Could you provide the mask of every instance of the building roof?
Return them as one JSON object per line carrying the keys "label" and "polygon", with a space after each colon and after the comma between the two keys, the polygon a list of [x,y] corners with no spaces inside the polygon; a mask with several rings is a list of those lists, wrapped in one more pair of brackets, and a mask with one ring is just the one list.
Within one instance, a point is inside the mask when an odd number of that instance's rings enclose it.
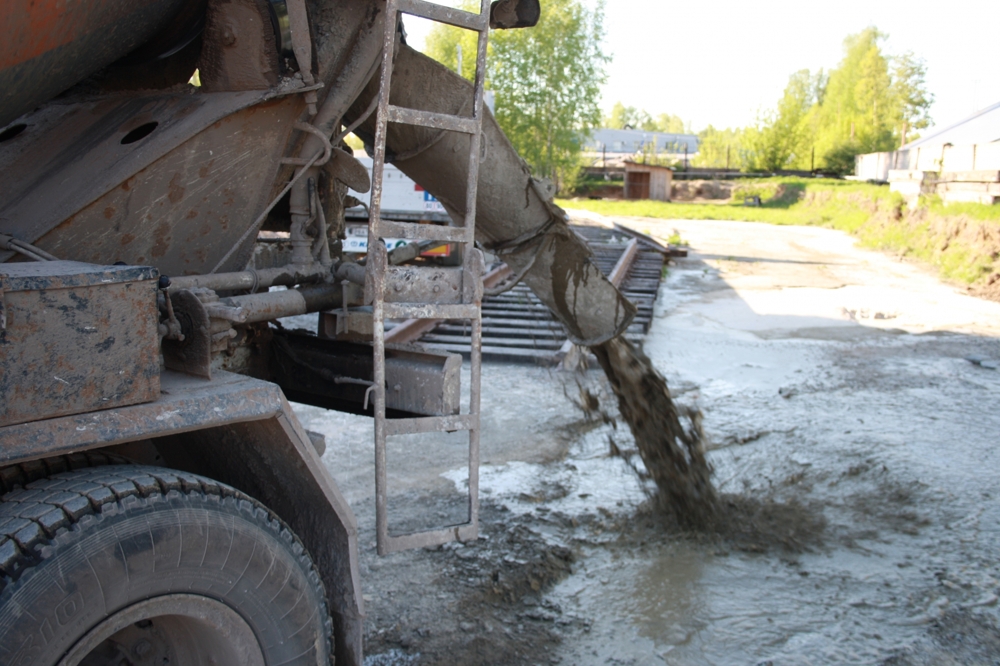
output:
{"label": "building roof", "polygon": [[641,167],[642,169],[667,171],[671,172],[674,170],[671,168],[666,166],[653,164],[646,164],[629,160],[625,160],[624,163],[627,170],[629,166],[637,167]]}
{"label": "building roof", "polygon": [[648,145],[652,146],[655,141],[656,151],[662,153],[684,153],[686,145],[688,154],[695,154],[698,150],[698,139],[696,135],[667,133],[627,129],[615,129],[603,128],[592,131],[584,141],[584,149],[588,151],[627,154],[633,154],[638,152]]}
{"label": "building roof", "polygon": [[955,124],[941,128],[935,127],[930,129],[927,135],[905,145],[900,150],[906,150],[919,147],[949,144],[956,145],[984,144],[1000,141],[1000,101],[998,103],[979,111],[967,118]]}

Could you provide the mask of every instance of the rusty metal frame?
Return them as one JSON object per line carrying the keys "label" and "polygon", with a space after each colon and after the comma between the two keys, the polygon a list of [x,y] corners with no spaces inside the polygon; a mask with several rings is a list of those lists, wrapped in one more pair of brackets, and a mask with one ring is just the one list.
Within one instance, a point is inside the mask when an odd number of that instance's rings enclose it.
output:
{"label": "rusty metal frame", "polygon": [[[479,501],[478,497],[482,358],[481,287],[465,289],[460,305],[436,305],[425,303],[387,304],[388,260],[385,252],[371,252],[367,267],[373,310],[377,548],[380,555],[406,549],[438,545],[456,540],[464,541],[478,539]],[[370,208],[369,248],[379,247],[384,236],[463,242],[467,246],[463,256],[464,280],[479,281],[482,275],[476,273],[478,255],[474,249],[476,213],[484,104],[485,68],[489,28],[490,0],[480,0],[480,15],[419,0],[387,0],[373,162],[372,190]],[[472,321],[470,414],[457,416],[386,420],[384,320],[395,316],[421,320],[464,319]],[[432,227],[383,222],[380,216],[388,122],[398,122],[465,133],[470,136],[469,163],[464,224],[462,229]],[[438,530],[399,536],[389,535],[386,442],[388,436],[425,432],[463,431],[469,432],[468,522]],[[390,104],[391,82],[399,11],[479,32],[472,118],[401,108]]]}

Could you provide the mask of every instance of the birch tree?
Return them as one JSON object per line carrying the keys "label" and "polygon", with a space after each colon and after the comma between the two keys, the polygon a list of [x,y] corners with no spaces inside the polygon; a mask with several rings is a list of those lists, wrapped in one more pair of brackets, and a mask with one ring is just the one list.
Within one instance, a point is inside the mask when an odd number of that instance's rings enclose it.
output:
{"label": "birch tree", "polygon": [[[546,0],[542,5],[542,15],[536,28],[491,32],[487,87],[496,94],[496,119],[517,151],[529,164],[536,175],[553,180],[559,188],[572,185],[578,165],[582,137],[602,122],[599,104],[601,88],[606,79],[605,67],[610,58],[602,51],[604,3],[600,0],[592,11],[579,0]],[[428,35],[426,53],[448,66],[457,68],[457,45],[462,44],[463,61],[462,75],[471,78],[476,43],[456,29],[440,25]]]}

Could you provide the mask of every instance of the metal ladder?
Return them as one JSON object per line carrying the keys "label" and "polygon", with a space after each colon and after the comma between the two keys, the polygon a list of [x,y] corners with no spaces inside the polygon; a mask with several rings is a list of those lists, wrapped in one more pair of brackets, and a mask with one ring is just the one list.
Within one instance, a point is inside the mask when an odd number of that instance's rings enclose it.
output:
{"label": "metal ladder", "polygon": [[[482,321],[481,316],[481,261],[476,264],[479,253],[474,248],[477,192],[484,106],[484,83],[491,0],[481,0],[480,15],[421,0],[387,0],[374,152],[368,247],[372,249],[367,264],[373,293],[375,447],[376,455],[376,510],[377,548],[379,555],[407,549],[439,545],[453,541],[470,541],[478,538],[478,489]],[[398,419],[386,419],[386,385],[384,323],[387,318],[426,319],[457,319],[471,322],[471,377],[469,414],[463,415]],[[381,220],[381,196],[385,161],[387,128],[389,121],[463,133],[471,136],[464,227],[450,227]],[[409,434],[466,431],[469,436],[468,522],[442,529],[397,536],[390,536],[388,522],[386,448],[387,437]],[[394,51],[399,11],[479,33],[474,95],[474,112],[471,118],[398,107],[389,103]],[[400,238],[414,241],[431,240],[463,244],[463,286],[459,303],[410,302],[397,292],[406,291],[393,278],[404,277],[400,271],[419,269],[389,266],[382,238]],[[469,282],[477,280],[478,288],[470,288]]]}

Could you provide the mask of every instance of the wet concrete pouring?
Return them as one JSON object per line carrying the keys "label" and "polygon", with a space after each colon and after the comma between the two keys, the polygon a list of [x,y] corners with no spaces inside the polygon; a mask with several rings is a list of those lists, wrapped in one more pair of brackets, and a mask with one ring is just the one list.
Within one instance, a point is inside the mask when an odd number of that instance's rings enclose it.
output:
{"label": "wet concrete pouring", "polygon": [[[304,426],[327,435],[326,463],[358,515],[366,611],[366,664],[996,664],[1000,658],[997,603],[1000,588],[1000,500],[997,482],[1000,380],[1000,304],[966,296],[917,267],[853,247],[853,240],[835,231],[739,223],[627,220],[632,226],[665,237],[675,229],[692,245],[689,258],[676,260],[664,282],[644,351],[666,379],[681,409],[700,409],[716,486],[729,519],[714,529],[692,529],[658,510],[633,470],[635,445],[600,369],[590,370],[582,381],[601,405],[587,416],[570,401],[580,392],[575,373],[511,364],[486,364],[484,375],[481,539],[476,543],[378,557],[374,551],[373,449],[370,419],[298,407]],[[462,520],[465,450],[460,440],[415,438],[389,449],[392,524],[401,531]]]}

